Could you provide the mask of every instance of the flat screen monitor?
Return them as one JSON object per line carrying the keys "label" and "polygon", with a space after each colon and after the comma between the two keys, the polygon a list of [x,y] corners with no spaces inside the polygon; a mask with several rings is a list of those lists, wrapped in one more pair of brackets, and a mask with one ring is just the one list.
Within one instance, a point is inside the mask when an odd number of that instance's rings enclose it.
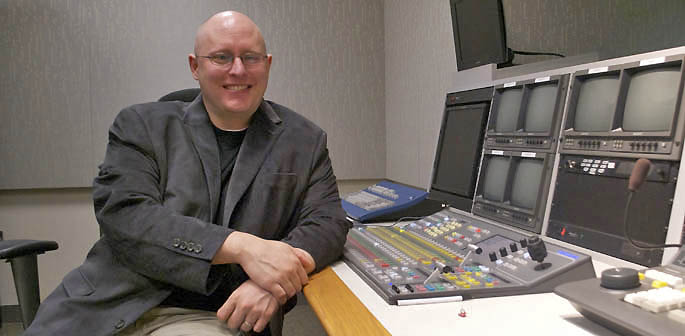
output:
{"label": "flat screen monitor", "polygon": [[659,68],[640,71],[631,75],[625,103],[622,126],[624,131],[644,132],[649,131],[669,131],[674,117],[681,72],[679,67],[669,67],[667,68]]}
{"label": "flat screen monitor", "polygon": [[474,170],[480,155],[480,144],[482,140],[484,118],[487,108],[486,104],[476,104],[450,108],[446,112],[443,124],[443,131],[437,159],[437,163],[433,187],[448,192],[472,198],[476,178]]}
{"label": "flat screen monitor", "polygon": [[525,117],[524,132],[539,133],[546,133],[550,132],[555,111],[558,87],[557,83],[548,83],[550,84],[539,85],[531,87],[526,108]]}
{"label": "flat screen monitor", "polygon": [[484,177],[485,179],[483,185],[484,186],[483,195],[486,199],[493,201],[500,202],[504,201],[504,194],[506,186],[509,169],[510,161],[509,157],[490,157],[487,163],[486,171]]}
{"label": "flat screen monitor", "polygon": [[539,188],[541,181],[544,166],[542,161],[538,160],[522,158],[518,163],[513,179],[511,195],[511,204],[515,206],[530,209],[536,208],[535,207],[538,197]]}
{"label": "flat screen monitor", "polygon": [[499,102],[497,106],[495,126],[494,127],[495,132],[516,132],[518,127],[518,122],[523,92],[523,88],[509,88],[500,92]]}
{"label": "flat screen monitor", "polygon": [[470,211],[473,201],[481,156],[482,147],[490,104],[493,92],[492,86],[483,88],[454,92],[447,94],[446,101],[435,157],[429,197],[442,203],[464,211]]}
{"label": "flat screen monitor", "polygon": [[501,0],[450,0],[452,23],[457,67],[459,71],[492,63],[496,64],[505,63],[508,59],[508,50],[506,44],[506,39],[503,10]]}
{"label": "flat screen monitor", "polygon": [[585,132],[610,131],[612,129],[613,117],[615,113],[620,81],[618,74],[614,75],[607,75],[582,79],[578,82],[580,86],[573,127],[576,131]]}

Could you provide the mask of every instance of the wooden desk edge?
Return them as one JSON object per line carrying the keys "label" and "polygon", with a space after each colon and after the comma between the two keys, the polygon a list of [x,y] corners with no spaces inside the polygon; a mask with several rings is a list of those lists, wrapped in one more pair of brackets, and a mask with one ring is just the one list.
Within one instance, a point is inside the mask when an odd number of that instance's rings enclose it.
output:
{"label": "wooden desk edge", "polygon": [[391,335],[383,326],[340,279],[330,266],[320,272],[311,276],[308,284],[304,288],[303,292],[313,310],[316,314],[328,335],[334,336],[339,335]]}

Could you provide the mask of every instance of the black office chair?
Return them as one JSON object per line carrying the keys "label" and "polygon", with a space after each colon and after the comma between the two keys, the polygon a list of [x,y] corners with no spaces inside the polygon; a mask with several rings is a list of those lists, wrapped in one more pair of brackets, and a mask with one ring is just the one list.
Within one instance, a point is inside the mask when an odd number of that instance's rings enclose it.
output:
{"label": "black office chair", "polygon": [[191,88],[187,89],[184,89],[172,92],[158,99],[159,102],[166,101],[175,101],[192,102],[197,96],[200,92],[200,88]]}
{"label": "black office chair", "polygon": [[23,325],[25,329],[30,325],[34,318],[40,304],[40,295],[37,262],[37,255],[57,249],[59,245],[54,241],[24,240],[3,240],[0,231],[0,259],[5,260],[11,264],[12,271],[19,305],[21,312]]}

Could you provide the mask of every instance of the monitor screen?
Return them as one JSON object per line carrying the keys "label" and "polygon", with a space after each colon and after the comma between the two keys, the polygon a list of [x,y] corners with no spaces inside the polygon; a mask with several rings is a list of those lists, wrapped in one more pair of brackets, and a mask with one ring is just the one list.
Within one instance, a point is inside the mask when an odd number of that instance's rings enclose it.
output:
{"label": "monitor screen", "polygon": [[624,131],[669,131],[675,111],[676,102],[680,77],[679,67],[670,67],[668,68],[660,68],[641,71],[632,75],[627,93],[622,126]]}
{"label": "monitor screen", "polygon": [[488,161],[485,176],[484,174],[485,179],[483,183],[483,197],[492,201],[502,202],[503,201],[510,161],[509,157],[491,156]]}
{"label": "monitor screen", "polygon": [[513,180],[511,198],[512,205],[519,207],[530,209],[534,209],[537,201],[539,188],[542,176],[544,164],[542,160],[530,159],[521,159],[516,169]]}
{"label": "monitor screen", "polygon": [[499,103],[497,109],[495,128],[495,132],[515,132],[517,129],[517,125],[518,121],[523,90],[520,88],[510,88],[512,89],[507,89],[501,92],[499,98]]}
{"label": "monitor screen", "polygon": [[472,199],[475,186],[476,174],[481,152],[482,137],[485,120],[489,107],[487,103],[475,104],[451,108],[446,110],[439,142],[439,147],[434,176],[433,187],[445,192],[468,197]]}
{"label": "monitor screen", "polygon": [[610,131],[612,127],[613,116],[615,111],[619,87],[619,79],[618,75],[610,75],[584,79],[580,81],[580,88],[575,111],[574,130],[582,132],[591,132]]}
{"label": "monitor screen", "polygon": [[506,62],[508,57],[503,13],[501,0],[450,0],[452,22],[456,59],[457,70],[462,70],[493,63],[497,64]]}
{"label": "monitor screen", "polygon": [[552,121],[554,114],[557,95],[557,83],[550,83],[531,87],[531,88],[525,114],[524,132],[550,132]]}

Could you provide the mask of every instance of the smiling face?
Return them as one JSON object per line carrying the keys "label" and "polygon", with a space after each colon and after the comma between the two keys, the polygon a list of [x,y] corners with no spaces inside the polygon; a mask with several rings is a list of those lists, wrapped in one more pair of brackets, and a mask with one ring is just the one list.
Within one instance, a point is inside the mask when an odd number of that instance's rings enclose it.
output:
{"label": "smiling face", "polygon": [[234,12],[224,12],[215,15],[208,20],[198,29],[195,45],[195,54],[189,55],[189,63],[193,76],[199,83],[202,93],[205,106],[213,123],[218,127],[224,129],[238,129],[246,127],[250,118],[260,104],[267,87],[269,72],[272,59],[270,54],[262,63],[246,66],[241,59],[235,58],[231,65],[216,65],[209,59],[200,56],[215,56],[219,54],[238,56],[249,54],[266,54],[265,42],[257,26],[245,15]]}

